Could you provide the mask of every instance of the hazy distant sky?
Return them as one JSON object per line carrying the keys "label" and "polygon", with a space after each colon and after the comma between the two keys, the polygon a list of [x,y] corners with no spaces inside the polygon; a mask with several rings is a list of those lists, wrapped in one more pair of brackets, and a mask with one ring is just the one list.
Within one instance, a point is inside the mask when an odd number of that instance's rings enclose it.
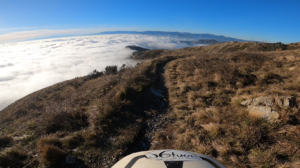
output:
{"label": "hazy distant sky", "polygon": [[300,41],[300,0],[294,0],[212,0],[0,0],[0,41],[4,42],[17,41],[33,38],[38,38],[48,36],[75,34],[86,34],[112,30],[133,30],[138,31],[149,30],[172,31],[199,33],[208,33],[250,40],[254,40],[272,42],[276,42],[280,41],[286,43],[296,42]]}

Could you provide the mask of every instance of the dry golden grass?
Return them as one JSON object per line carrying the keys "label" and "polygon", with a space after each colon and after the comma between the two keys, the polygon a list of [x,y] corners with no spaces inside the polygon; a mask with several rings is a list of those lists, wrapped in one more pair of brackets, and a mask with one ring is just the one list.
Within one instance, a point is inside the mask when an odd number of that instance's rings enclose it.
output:
{"label": "dry golden grass", "polygon": [[[169,105],[168,114],[173,123],[156,133],[154,141],[158,142],[152,149],[170,148],[188,150],[210,155],[229,167],[296,167],[300,164],[299,143],[299,121],[300,117],[298,107],[288,108],[278,108],[280,115],[279,121],[275,123],[249,116],[245,108],[240,105],[242,100],[263,96],[272,96],[291,95],[296,97],[299,106],[300,78],[300,58],[299,43],[287,45],[277,44],[243,43],[229,42],[211,46],[187,48],[176,50],[166,50],[158,54],[162,57],[142,63],[136,67],[126,68],[120,72],[107,75],[86,76],[59,83],[33,93],[17,101],[0,112],[0,141],[1,153],[0,158],[2,167],[17,167],[22,166],[35,167],[48,166],[60,164],[64,157],[70,154],[76,157],[89,167],[103,165],[102,157],[106,156],[112,165],[113,159],[122,157],[128,147],[134,146],[143,129],[144,116],[143,109],[149,103],[149,88],[156,83],[157,76],[157,65],[167,60],[177,58],[166,65],[164,74],[169,94]],[[18,159],[14,162],[10,159],[13,155]]]}
{"label": "dry golden grass", "polygon": [[[2,131],[0,137],[20,137],[26,135],[23,139],[8,142],[5,138],[0,138],[4,148],[8,144],[18,147],[22,146],[28,150],[31,155],[36,156],[40,163],[35,163],[35,166],[44,165],[48,166],[59,165],[65,156],[69,154],[74,155],[84,162],[87,166],[101,165],[103,161],[98,159],[105,155],[112,164],[112,158],[121,157],[120,153],[125,153],[126,149],[134,144],[143,127],[145,115],[143,109],[147,103],[150,93],[149,88],[154,83],[157,76],[156,71],[157,64],[170,58],[166,58],[142,63],[135,67],[127,68],[115,74],[105,75],[96,78],[88,76],[74,79],[57,84],[33,93],[14,103],[2,111],[0,115],[0,124]],[[86,156],[93,156],[93,160],[92,164]],[[73,149],[78,149],[75,153],[69,152]]]}
{"label": "dry golden grass", "polygon": [[[166,145],[170,148],[193,151],[210,155],[229,167],[292,167],[299,164],[300,157],[298,153],[300,145],[295,138],[300,136],[297,132],[300,116],[298,107],[290,108],[277,108],[280,113],[280,121],[273,123],[266,120],[253,117],[249,115],[245,108],[240,105],[241,101],[251,98],[262,96],[286,96],[291,95],[296,97],[299,105],[299,101],[300,53],[295,50],[260,52],[258,51],[268,49],[254,43],[249,46],[244,43],[234,43],[230,46],[223,44],[205,47],[199,47],[176,50],[173,54],[177,52],[180,54],[192,55],[189,57],[175,60],[167,64],[165,75],[166,82],[169,92],[169,100],[170,104],[169,117],[173,119],[174,123],[164,128],[169,131],[163,130],[157,133],[155,140],[162,144],[151,147],[158,150]],[[230,52],[235,49],[243,48],[244,52]],[[256,46],[256,52],[249,52],[249,50],[253,50]],[[173,138],[162,138],[165,137],[170,137],[171,134]]]}

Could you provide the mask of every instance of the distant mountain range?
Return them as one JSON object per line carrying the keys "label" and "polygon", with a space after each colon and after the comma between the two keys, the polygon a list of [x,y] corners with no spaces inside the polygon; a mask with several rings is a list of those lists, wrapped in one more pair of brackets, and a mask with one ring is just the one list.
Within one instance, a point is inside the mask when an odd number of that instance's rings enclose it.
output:
{"label": "distant mountain range", "polygon": [[204,34],[196,34],[184,32],[173,32],[155,31],[141,31],[143,32],[135,31],[105,31],[107,32],[102,32],[94,34],[94,35],[115,34],[140,34],[145,35],[162,36],[166,36],[191,39],[195,39],[200,40],[198,39],[205,40],[214,40],[218,42],[236,41],[241,42],[249,41],[251,40],[246,40],[229,37],[222,36],[222,35]]}
{"label": "distant mountain range", "polygon": [[190,41],[181,41],[179,42],[184,43],[188,45],[192,45],[203,44],[211,45],[216,44],[219,42],[217,41],[212,39],[210,40],[204,40],[200,39],[202,40]]}

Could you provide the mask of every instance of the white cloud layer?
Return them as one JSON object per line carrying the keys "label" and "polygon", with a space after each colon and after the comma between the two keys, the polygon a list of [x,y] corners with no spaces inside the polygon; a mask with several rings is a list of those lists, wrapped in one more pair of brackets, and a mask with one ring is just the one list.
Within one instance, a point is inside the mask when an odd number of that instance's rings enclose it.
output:
{"label": "white cloud layer", "polygon": [[98,36],[72,37],[23,42],[4,44],[0,45],[0,110],[17,100],[35,91],[65,80],[71,79],[77,76],[85,76],[94,69],[101,71],[108,65],[121,65],[130,61],[128,58],[132,53],[134,51],[124,48],[128,45],[136,45],[151,49],[159,48],[172,49],[183,47],[187,47],[178,42],[178,40],[167,37],[160,37],[140,35],[100,35]]}
{"label": "white cloud layer", "polygon": [[116,29],[114,28],[109,28],[111,29],[104,28],[100,28],[80,29],[60,29],[62,30],[48,29],[46,28],[42,29],[30,30],[30,28],[13,28],[11,29],[0,29],[0,44],[15,42],[30,40],[35,39],[40,39],[49,37],[70,36],[75,36],[87,34],[93,34],[98,33],[103,31],[114,30]]}

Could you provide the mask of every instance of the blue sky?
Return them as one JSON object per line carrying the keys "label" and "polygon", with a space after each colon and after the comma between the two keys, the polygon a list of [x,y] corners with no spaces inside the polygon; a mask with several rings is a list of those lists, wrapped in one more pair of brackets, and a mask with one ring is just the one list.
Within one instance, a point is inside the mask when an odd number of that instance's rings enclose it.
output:
{"label": "blue sky", "polygon": [[175,31],[197,33],[207,33],[245,39],[272,42],[280,42],[288,43],[300,41],[300,0],[294,0],[226,0],[218,1],[208,0],[204,1],[200,0],[116,0],[0,0],[0,40],[9,42],[10,40],[15,41],[38,37],[71,34],[85,34],[113,30],[130,30],[141,31],[148,30]]}

